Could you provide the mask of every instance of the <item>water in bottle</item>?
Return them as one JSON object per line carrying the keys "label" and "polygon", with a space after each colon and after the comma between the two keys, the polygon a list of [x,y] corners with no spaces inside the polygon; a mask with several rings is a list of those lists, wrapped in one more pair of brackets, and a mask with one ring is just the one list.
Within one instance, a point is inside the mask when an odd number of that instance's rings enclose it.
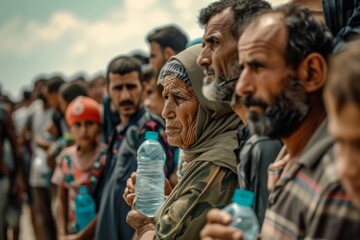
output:
{"label": "water in bottle", "polygon": [[165,151],[162,146],[158,140],[158,133],[156,132],[147,131],[145,134],[145,140],[138,149],[137,154],[137,161],[138,165],[137,172],[135,188],[137,199],[135,204],[138,211],[145,215],[149,217],[153,217],[156,211],[159,207],[164,201],[165,176],[164,171],[164,165],[166,157]]}
{"label": "water in bottle", "polygon": [[232,199],[232,203],[223,209],[225,211],[232,215],[232,220],[231,225],[236,227],[242,230],[244,235],[244,240],[256,240],[259,233],[259,223],[256,215],[252,207],[254,197],[254,193],[250,191],[240,189],[236,189]]}
{"label": "water in bottle", "polygon": [[79,231],[85,228],[92,220],[95,216],[96,212],[95,202],[91,195],[90,196],[89,190],[87,186],[80,186],[78,189],[78,193],[75,199],[75,204],[76,226],[78,231]]}

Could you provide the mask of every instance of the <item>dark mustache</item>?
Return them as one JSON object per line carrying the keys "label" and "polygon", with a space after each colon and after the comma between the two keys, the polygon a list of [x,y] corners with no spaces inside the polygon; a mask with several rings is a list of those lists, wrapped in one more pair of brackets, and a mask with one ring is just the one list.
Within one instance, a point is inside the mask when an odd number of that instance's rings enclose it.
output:
{"label": "dark mustache", "polygon": [[262,100],[261,99],[257,99],[251,96],[246,96],[248,97],[242,98],[241,99],[242,104],[249,108],[249,107],[254,106],[259,106],[263,108],[263,109],[267,109],[268,106],[269,105]]}
{"label": "dark mustache", "polygon": [[118,104],[121,106],[135,105],[134,104],[134,102],[130,100],[126,100],[122,101]]}

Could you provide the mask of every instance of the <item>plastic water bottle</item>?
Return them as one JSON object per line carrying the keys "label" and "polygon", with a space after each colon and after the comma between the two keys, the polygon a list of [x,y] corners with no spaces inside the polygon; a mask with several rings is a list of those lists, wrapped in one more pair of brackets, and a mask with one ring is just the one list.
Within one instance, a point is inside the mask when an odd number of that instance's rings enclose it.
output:
{"label": "plastic water bottle", "polygon": [[165,151],[162,146],[157,139],[158,139],[158,133],[156,132],[147,131],[145,134],[145,140],[140,146],[137,151],[137,164],[138,162],[136,181],[135,187],[136,195],[137,199],[135,204],[138,211],[145,215],[149,217],[153,217],[156,211],[159,207],[164,201],[165,176],[164,171],[164,165],[166,157]]}
{"label": "plastic water bottle", "polygon": [[78,189],[78,193],[75,199],[75,204],[76,226],[78,231],[79,231],[85,228],[92,220],[95,216],[96,212],[95,202],[91,195],[90,196],[89,190],[87,186],[80,186]]}
{"label": "plastic water bottle", "polygon": [[238,228],[242,230],[244,235],[244,240],[256,240],[259,233],[259,223],[256,215],[252,207],[253,202],[254,198],[254,193],[250,191],[240,189],[236,189],[232,199],[232,203],[223,209],[225,211],[232,215],[232,220],[231,225]]}

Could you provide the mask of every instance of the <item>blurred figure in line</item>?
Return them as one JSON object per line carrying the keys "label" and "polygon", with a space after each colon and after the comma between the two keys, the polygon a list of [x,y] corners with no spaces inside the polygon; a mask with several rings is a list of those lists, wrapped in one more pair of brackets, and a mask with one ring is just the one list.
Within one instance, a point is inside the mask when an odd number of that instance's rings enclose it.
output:
{"label": "blurred figure in line", "polygon": [[329,124],[328,128],[330,133],[336,140],[335,147],[335,151],[336,166],[342,182],[348,195],[356,206],[360,209],[360,125],[359,127],[360,118],[360,40],[357,40],[343,45],[342,50],[332,57],[331,61],[329,77],[324,96],[329,118]]}
{"label": "blurred figure in line", "polygon": [[147,36],[147,41],[150,46],[150,56],[149,63],[154,73],[156,79],[158,78],[160,71],[162,67],[167,61],[170,57],[176,54],[185,49],[186,45],[188,41],[188,38],[182,30],[178,27],[174,25],[168,25],[166,26],[159,27],[150,32]]}

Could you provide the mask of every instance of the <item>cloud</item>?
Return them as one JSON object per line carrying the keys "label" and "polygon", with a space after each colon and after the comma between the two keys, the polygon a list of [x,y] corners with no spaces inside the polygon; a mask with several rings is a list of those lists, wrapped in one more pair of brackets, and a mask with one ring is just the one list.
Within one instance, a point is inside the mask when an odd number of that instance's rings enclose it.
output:
{"label": "cloud", "polygon": [[[0,53],[10,53],[18,55],[27,55],[33,53],[47,45],[62,43],[67,43],[64,50],[71,56],[75,57],[88,52],[97,48],[114,48],[126,50],[127,46],[131,48],[142,41],[142,47],[146,33],[153,28],[168,23],[175,22],[185,29],[188,27],[193,29],[192,25],[196,25],[196,11],[205,4],[206,0],[199,3],[192,3],[188,0],[184,1],[175,1],[173,6],[179,10],[175,13],[170,11],[168,7],[171,3],[164,4],[165,1],[157,0],[151,0],[143,1],[141,5],[135,1],[127,0],[122,7],[111,11],[106,18],[93,22],[83,19],[74,13],[67,11],[58,11],[54,12],[47,22],[41,22],[34,20],[25,21],[24,19],[16,18],[12,19],[0,26],[0,39],[2,39],[2,43],[0,47]],[[195,15],[192,15],[189,9],[195,9]]]}
{"label": "cloud", "polygon": [[[7,62],[1,70],[1,79],[12,79],[16,86],[41,73],[61,72],[68,76],[80,71],[91,74],[103,71],[110,59],[119,54],[125,54],[137,49],[148,52],[148,47],[145,38],[148,32],[154,28],[166,24],[175,23],[185,31],[190,39],[202,36],[203,30],[199,28],[197,21],[199,10],[215,0],[194,1],[190,0],[149,0],[143,1],[123,0],[120,7],[111,9],[100,18],[87,19],[73,11],[54,11],[48,19],[44,21],[19,17],[12,18],[0,25],[0,54],[6,62],[10,55],[14,66]],[[21,73],[15,73],[16,65],[20,63],[24,66]],[[271,2],[284,2],[284,0],[275,0]]]}

